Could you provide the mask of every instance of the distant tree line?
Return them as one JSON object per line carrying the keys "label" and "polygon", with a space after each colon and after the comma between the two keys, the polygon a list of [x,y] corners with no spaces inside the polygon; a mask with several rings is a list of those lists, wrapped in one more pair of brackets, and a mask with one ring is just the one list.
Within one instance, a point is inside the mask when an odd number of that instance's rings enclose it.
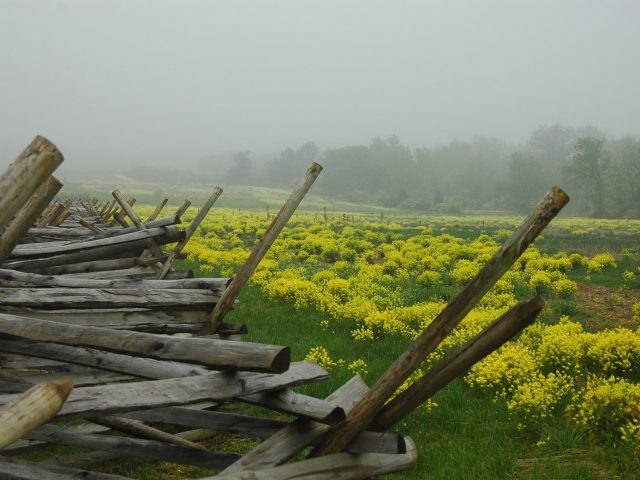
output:
{"label": "distant tree line", "polygon": [[512,147],[497,139],[478,137],[466,142],[456,141],[436,147],[412,149],[400,143],[398,137],[375,138],[367,145],[354,145],[320,151],[313,142],[305,143],[297,149],[288,148],[266,165],[267,178],[272,186],[290,186],[302,173],[311,160],[318,160],[325,168],[318,182],[316,193],[348,201],[369,203],[412,210],[451,213],[473,210],[504,210],[516,213],[527,213],[551,186],[560,185],[572,196],[570,212],[587,216],[640,218],[640,138],[627,137],[619,139],[608,138],[595,127],[574,128],[557,124],[537,128],[523,146]]}
{"label": "distant tree line", "polygon": [[[354,145],[320,150],[314,142],[307,142],[296,148],[286,148],[269,161],[254,162],[249,150],[201,161],[197,173],[182,169],[169,172],[173,183],[205,183],[260,185],[289,188],[299,179],[311,161],[319,161],[325,168],[314,189],[315,193],[341,200],[427,212],[455,213],[473,210],[497,210],[518,213],[528,212],[541,196],[553,185],[559,185],[567,191],[572,199],[567,209],[571,214],[604,217],[640,218],[640,137],[608,138],[596,127],[572,127],[557,124],[537,128],[524,145],[513,147],[498,139],[478,137],[468,141],[453,141],[445,145],[413,149],[401,143],[397,137],[382,138],[376,137],[367,145]],[[167,170],[133,167],[128,174],[150,180],[167,181]]]}

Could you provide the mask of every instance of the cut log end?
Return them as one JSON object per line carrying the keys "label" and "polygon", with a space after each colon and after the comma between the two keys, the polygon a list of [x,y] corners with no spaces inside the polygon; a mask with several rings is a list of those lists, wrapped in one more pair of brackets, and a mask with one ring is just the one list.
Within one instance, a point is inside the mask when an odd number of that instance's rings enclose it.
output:
{"label": "cut log end", "polygon": [[289,368],[291,361],[291,352],[289,347],[285,347],[280,350],[276,355],[273,360],[270,371],[278,373],[282,373],[286,372]]}
{"label": "cut log end", "polygon": [[551,190],[553,200],[555,208],[559,210],[561,209],[569,202],[570,198],[567,193],[563,191],[560,187],[554,186]]}
{"label": "cut log end", "polygon": [[49,382],[55,389],[57,393],[61,399],[66,400],[70,394],[73,389],[74,385],[72,379],[59,379],[61,380],[56,380]]}

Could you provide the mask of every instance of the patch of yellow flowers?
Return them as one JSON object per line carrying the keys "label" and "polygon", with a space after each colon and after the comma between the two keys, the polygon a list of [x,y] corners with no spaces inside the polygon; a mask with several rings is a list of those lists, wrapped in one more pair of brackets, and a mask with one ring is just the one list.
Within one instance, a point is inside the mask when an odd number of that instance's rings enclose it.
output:
{"label": "patch of yellow flowers", "polygon": [[[464,229],[457,217],[440,217],[431,225],[408,221],[382,224],[365,215],[352,224],[338,220],[325,223],[321,215],[299,214],[293,217],[250,280],[270,298],[287,302],[299,309],[312,308],[323,313],[322,327],[327,329],[331,322],[348,322],[354,342],[371,342],[392,336],[412,340],[433,321],[453,293],[477,274],[520,219],[506,217],[481,220],[496,233],[466,240],[449,233],[451,229]],[[469,385],[505,399],[507,407],[520,427],[524,428],[561,411],[577,427],[593,435],[611,431],[640,448],[640,387],[635,382],[640,376],[640,331],[621,328],[593,333],[584,331],[580,324],[563,316],[556,325],[535,324],[521,335],[471,368],[465,379]],[[616,267],[615,258],[608,253],[586,257],[577,253],[543,254],[533,245],[445,340],[423,365],[424,372],[448,352],[469,340],[516,302],[516,290],[521,295],[540,294],[570,298],[578,287],[566,274],[575,268],[584,265],[590,273]],[[247,257],[251,248],[270,223],[263,213],[218,211],[211,213],[185,250],[189,260],[198,262],[201,270],[231,276]],[[351,372],[366,373],[368,365],[361,359],[333,360],[323,346],[315,346],[306,357],[327,369],[346,368]],[[580,236],[592,234],[592,223],[574,221],[554,227],[562,233]],[[640,324],[640,303],[634,306],[634,318]],[[630,232],[640,232],[639,223],[628,223]]]}

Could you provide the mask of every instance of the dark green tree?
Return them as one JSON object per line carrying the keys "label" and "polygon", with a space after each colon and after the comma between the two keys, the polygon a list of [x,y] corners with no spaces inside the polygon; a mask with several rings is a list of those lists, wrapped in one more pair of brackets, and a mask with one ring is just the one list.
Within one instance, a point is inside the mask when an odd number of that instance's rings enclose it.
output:
{"label": "dark green tree", "polygon": [[605,143],[605,138],[584,137],[577,139],[575,147],[575,152],[570,162],[565,166],[563,170],[568,182],[572,185],[580,190],[580,194],[585,202],[590,206],[592,215],[596,216],[600,216],[604,215],[605,194],[605,174],[608,164],[608,154],[604,147]]}

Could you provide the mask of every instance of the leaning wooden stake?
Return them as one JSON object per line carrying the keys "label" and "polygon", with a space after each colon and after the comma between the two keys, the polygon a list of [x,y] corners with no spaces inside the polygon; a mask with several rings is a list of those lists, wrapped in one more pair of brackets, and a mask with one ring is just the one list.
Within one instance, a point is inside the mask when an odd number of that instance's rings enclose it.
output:
{"label": "leaning wooden stake", "polygon": [[147,219],[144,223],[147,223],[156,219],[168,201],[168,198],[164,198]]}
{"label": "leaning wooden stake", "polygon": [[26,234],[29,228],[38,217],[45,207],[50,203],[62,186],[62,183],[51,175],[47,180],[34,194],[12,220],[0,237],[0,263],[4,262],[20,239]]}
{"label": "leaning wooden stake", "polygon": [[54,144],[42,136],[37,136],[31,143],[4,172],[0,178],[0,231],[8,224],[11,219],[63,161],[63,156]]}
{"label": "leaning wooden stake", "polygon": [[411,374],[456,326],[514,263],[539,234],[570,199],[559,187],[553,187],[540,202],[531,214],[480,271],[465,287],[441,312],[412,344],[390,367],[379,379],[367,395],[352,410],[344,423],[326,437],[324,441],[312,454],[318,456],[341,451],[357,433],[366,429],[387,401]]}
{"label": "leaning wooden stake", "polygon": [[194,449],[208,451],[204,446],[183,438],[163,431],[149,426],[138,420],[109,415],[96,415],[87,417],[91,422],[142,438],[159,441]]}
{"label": "leaning wooden stake", "polygon": [[188,243],[190,239],[206,216],[213,205],[222,193],[223,191],[220,187],[216,186],[213,192],[186,230],[184,240],[178,243],[174,249],[169,255],[164,262],[161,270],[157,278],[161,280],[164,279],[169,272],[174,261],[180,254],[184,248]]}
{"label": "leaning wooden stake", "polygon": [[52,418],[60,409],[72,390],[74,384],[69,380],[57,380],[36,385],[14,400],[0,407],[0,449],[9,445],[30,431]]}
{"label": "leaning wooden stake", "polygon": [[[134,224],[138,229],[138,230],[143,231],[147,229],[145,225],[142,223],[133,209],[127,202],[118,189],[112,191],[112,195],[121,207],[123,211],[127,214]],[[146,241],[151,251],[155,257],[162,257],[162,252],[159,247],[152,239],[149,239]]]}
{"label": "leaning wooden stake", "polygon": [[453,354],[430,370],[429,372],[384,406],[373,422],[373,429],[382,432],[386,431],[399,422],[434,394],[473,365],[508,341],[534,321],[543,308],[545,303],[541,297],[537,296],[527,301],[518,303],[486,328],[474,338],[461,347]]}
{"label": "leaning wooden stake", "polygon": [[184,203],[179,207],[175,214],[178,218],[181,218],[182,216],[187,210],[190,207],[191,203],[188,199],[185,199]]}
{"label": "leaning wooden stake", "polygon": [[107,232],[106,231],[98,227],[94,224],[84,219],[79,219],[79,224],[90,230],[97,235],[103,235]]}
{"label": "leaning wooden stake", "polygon": [[246,262],[243,264],[204,324],[201,335],[209,335],[215,332],[234,303],[241,290],[247,282],[255,269],[269,249],[312,185],[322,170],[322,166],[313,162],[308,169],[302,182],[298,185],[280,211],[275,217],[270,226],[255,246]]}

